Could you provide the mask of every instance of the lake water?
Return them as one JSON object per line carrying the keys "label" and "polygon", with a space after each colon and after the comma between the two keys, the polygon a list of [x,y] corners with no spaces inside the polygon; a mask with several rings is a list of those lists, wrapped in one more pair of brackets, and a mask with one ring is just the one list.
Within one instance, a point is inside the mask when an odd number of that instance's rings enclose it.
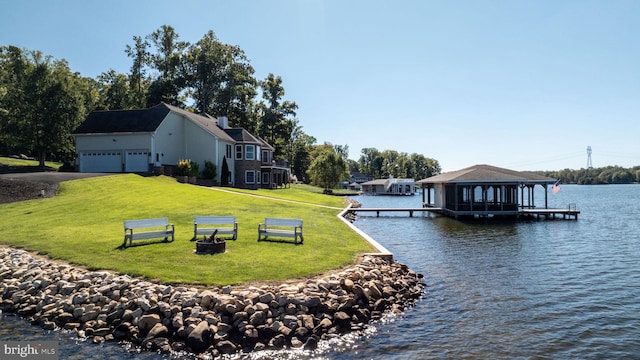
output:
{"label": "lake water", "polygon": [[[564,207],[573,202],[581,212],[578,220],[561,220],[514,222],[481,221],[466,223],[439,216],[416,214],[411,218],[404,213],[361,214],[355,224],[395,254],[395,259],[424,275],[427,286],[424,298],[401,316],[382,321],[366,335],[330,345],[323,354],[280,353],[265,355],[261,358],[385,359],[480,358],[503,359],[636,359],[640,358],[640,185],[613,185],[591,186],[564,185],[557,195],[549,195],[549,207]],[[168,358],[152,354],[129,354],[116,344],[97,345],[81,344],[62,334],[45,332],[11,316],[0,317],[0,340],[14,340],[39,336],[44,340],[59,340],[63,358],[101,357],[106,358]],[[403,197],[367,196],[354,197],[366,207],[420,207],[421,195]],[[542,189],[538,187],[536,201],[540,202]]]}

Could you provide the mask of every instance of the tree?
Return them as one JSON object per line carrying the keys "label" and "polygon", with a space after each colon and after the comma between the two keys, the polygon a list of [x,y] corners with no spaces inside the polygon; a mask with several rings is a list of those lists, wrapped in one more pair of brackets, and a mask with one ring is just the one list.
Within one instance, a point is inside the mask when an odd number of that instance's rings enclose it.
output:
{"label": "tree", "polygon": [[249,63],[243,51],[239,47],[220,43],[213,31],[209,31],[203,38],[189,48],[185,60],[185,77],[186,83],[189,88],[189,94],[195,101],[194,107],[201,113],[207,113],[217,116],[227,116],[231,125],[236,126],[240,123],[246,123],[251,119],[248,115],[248,111],[252,108],[253,99],[257,93],[255,88],[257,82],[253,76],[254,70]]}
{"label": "tree", "polygon": [[66,160],[73,155],[73,141],[69,135],[79,125],[86,113],[86,102],[89,96],[82,95],[89,91],[88,82],[77,74],[71,72],[66,61],[56,60],[37,51],[27,51],[11,46],[0,48],[0,69],[7,69],[0,74],[0,88],[7,89],[6,93],[0,100],[0,132],[9,149],[23,151],[37,156],[40,162],[40,166],[44,167],[47,153]]}
{"label": "tree", "polygon": [[259,135],[265,139],[275,148],[275,153],[276,157],[280,157],[285,153],[283,141],[277,141],[286,138],[288,129],[285,121],[287,117],[296,115],[295,111],[298,107],[295,102],[285,101],[281,100],[285,93],[281,77],[277,77],[270,73],[265,80],[260,83],[262,90],[262,95],[264,102],[260,104],[260,108],[261,114],[259,128]]}
{"label": "tree", "polygon": [[289,143],[287,158],[291,167],[292,172],[299,181],[308,182],[309,178],[307,172],[311,164],[311,154],[313,150],[313,146],[316,142],[316,138],[313,137],[304,133],[301,126],[296,125],[291,132],[291,136]]}
{"label": "tree", "polygon": [[337,153],[333,147],[329,144],[325,144],[324,146],[319,147],[308,170],[308,174],[313,185],[320,186],[324,188],[327,191],[334,188],[341,181],[348,177],[347,166],[345,161],[341,154]]}
{"label": "tree", "polygon": [[140,36],[133,36],[134,46],[126,45],[125,51],[127,55],[133,59],[133,63],[131,67],[131,72],[129,76],[129,87],[132,93],[130,97],[130,105],[135,108],[143,108],[145,105],[146,86],[145,81],[145,67],[149,62],[149,54],[147,50],[150,44]]}
{"label": "tree", "polygon": [[98,76],[99,92],[100,94],[99,107],[104,110],[110,110],[129,109],[131,102],[131,93],[128,80],[126,75],[117,73],[112,68],[108,72],[104,72]]}
{"label": "tree", "polygon": [[224,83],[227,60],[223,43],[219,42],[213,31],[209,31],[204,37],[195,44],[190,47],[186,55],[185,68],[185,76],[186,84],[190,87],[189,94],[195,101],[194,106],[199,113],[211,113],[215,96],[220,90]]}
{"label": "tree", "polygon": [[179,41],[179,37],[174,28],[168,25],[162,25],[162,27],[146,37],[155,46],[156,52],[149,55],[149,62],[151,67],[159,72],[159,76],[153,80],[149,88],[147,100],[147,106],[153,106],[160,102],[165,102],[177,106],[182,106],[184,101],[182,94],[185,84],[185,80],[181,73],[183,62],[184,51],[189,46],[189,42]]}
{"label": "tree", "polygon": [[379,151],[375,148],[363,148],[361,151],[361,155],[358,161],[361,173],[370,175],[374,178],[382,178],[382,169],[383,159]]}
{"label": "tree", "polygon": [[226,157],[223,157],[221,173],[221,185],[224,186],[229,186],[230,174],[231,176],[227,162]]}
{"label": "tree", "polygon": [[375,178],[385,178],[390,176],[398,178],[406,178],[423,179],[440,173],[441,169],[439,163],[435,160],[416,153],[410,155],[393,150],[386,150],[381,152],[374,148],[363,148],[357,164],[360,172],[370,175]]}

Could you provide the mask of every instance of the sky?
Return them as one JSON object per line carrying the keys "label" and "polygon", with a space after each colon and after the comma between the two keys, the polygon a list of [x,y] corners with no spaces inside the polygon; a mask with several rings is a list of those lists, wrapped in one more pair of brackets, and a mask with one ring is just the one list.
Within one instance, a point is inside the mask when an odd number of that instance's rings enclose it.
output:
{"label": "sky", "polygon": [[250,61],[259,80],[271,73],[284,79],[285,99],[299,105],[296,116],[305,133],[316,138],[318,144],[348,145],[350,159],[358,160],[364,147],[418,154],[437,160],[445,172],[477,164],[487,164],[519,170],[547,170],[587,168],[587,146],[592,148],[592,167],[640,165],[640,0],[569,1],[479,0],[238,0],[234,1],[98,0],[0,0],[0,46],[13,45],[68,61],[71,70],[92,78],[111,69],[128,74],[132,63],[124,51],[134,36],[145,36],[165,25],[171,25],[183,40],[194,44],[212,29],[221,42],[241,47]]}

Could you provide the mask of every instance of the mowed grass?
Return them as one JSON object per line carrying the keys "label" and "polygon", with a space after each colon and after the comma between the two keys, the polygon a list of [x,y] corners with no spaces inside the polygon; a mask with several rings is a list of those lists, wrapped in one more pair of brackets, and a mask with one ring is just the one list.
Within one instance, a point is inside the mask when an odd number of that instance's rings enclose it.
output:
{"label": "mowed grass", "polygon": [[[180,183],[169,177],[146,177],[130,174],[122,174],[62,182],[59,193],[56,197],[0,205],[0,243],[33,251],[92,269],[106,269],[170,283],[220,285],[275,281],[312,276],[353,263],[361,253],[373,251],[371,246],[337,218],[338,209],[345,207],[342,198],[312,193],[294,185],[291,189],[263,190],[248,192],[222,191]],[[193,219],[195,215],[235,215],[238,223],[238,240],[227,240],[227,252],[213,255],[195,255],[195,242],[191,240],[193,236]],[[175,242],[164,242],[160,239],[135,241],[132,247],[122,247],[124,235],[123,220],[166,217],[175,225]],[[290,238],[282,242],[257,241],[257,227],[267,217],[301,218],[304,222],[304,245],[294,245]],[[303,205],[290,200],[303,201]]]}
{"label": "mowed grass", "polygon": [[[0,157],[0,166],[4,166],[16,169],[22,169],[27,170],[38,167],[40,161],[34,160],[19,159],[7,157]],[[45,161],[45,166],[51,169],[55,169],[55,170],[59,169],[62,165],[62,163],[55,162]]]}

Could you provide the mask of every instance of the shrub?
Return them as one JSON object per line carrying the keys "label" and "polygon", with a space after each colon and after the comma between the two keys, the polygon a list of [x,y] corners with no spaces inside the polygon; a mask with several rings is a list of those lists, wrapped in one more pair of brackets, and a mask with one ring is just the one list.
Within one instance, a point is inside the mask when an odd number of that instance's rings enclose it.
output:
{"label": "shrub", "polygon": [[197,177],[199,174],[199,164],[196,162],[190,161],[190,170],[188,174],[190,176]]}
{"label": "shrub", "polygon": [[177,166],[177,175],[182,176],[189,176],[192,170],[192,163],[190,160],[186,159],[182,159],[178,161]]}
{"label": "shrub", "polygon": [[217,169],[215,164],[214,164],[210,161],[205,161],[204,165],[204,169],[202,172],[203,177],[206,179],[215,179],[217,175]]}

